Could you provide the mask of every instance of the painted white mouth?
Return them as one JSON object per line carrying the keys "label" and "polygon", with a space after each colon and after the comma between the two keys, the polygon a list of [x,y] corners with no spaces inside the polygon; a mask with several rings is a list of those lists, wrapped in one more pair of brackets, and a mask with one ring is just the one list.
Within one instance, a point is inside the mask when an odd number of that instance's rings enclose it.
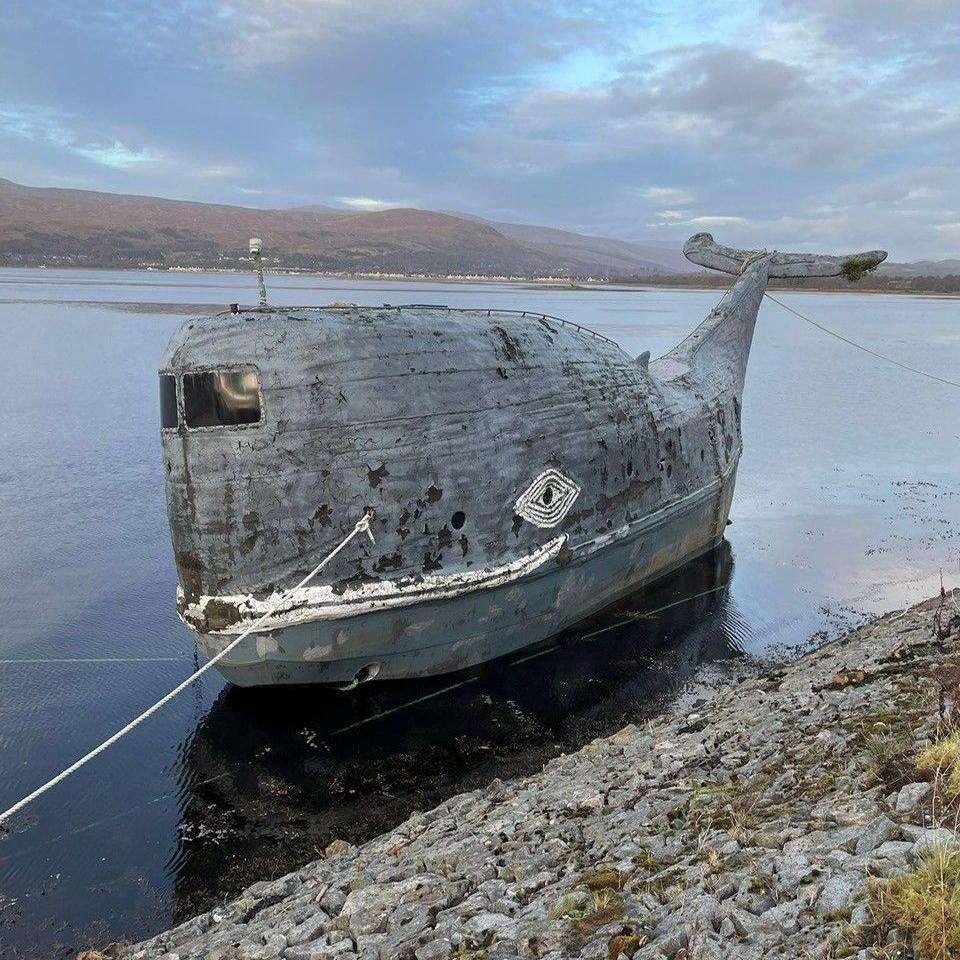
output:
{"label": "painted white mouth", "polygon": [[[557,555],[567,538],[564,534],[548,542],[525,556],[511,562],[494,567],[445,575],[428,575],[415,579],[398,580],[363,583],[339,595],[328,585],[310,586],[288,593],[276,612],[258,628],[258,633],[307,622],[348,618],[376,611],[455,597],[473,591],[490,589],[508,584],[530,574]],[[212,632],[221,635],[240,634],[254,620],[263,615],[284,593],[279,591],[271,596],[256,598],[250,595],[204,596],[182,609],[181,618],[189,625],[206,622],[206,606],[215,600],[219,606],[226,604],[235,607],[239,619],[229,626]]]}

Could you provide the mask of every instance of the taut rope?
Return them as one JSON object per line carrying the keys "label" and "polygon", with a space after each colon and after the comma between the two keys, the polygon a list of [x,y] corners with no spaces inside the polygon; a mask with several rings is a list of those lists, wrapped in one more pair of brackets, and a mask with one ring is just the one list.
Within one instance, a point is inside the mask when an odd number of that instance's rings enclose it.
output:
{"label": "taut rope", "polygon": [[373,540],[370,524],[373,514],[372,510],[368,509],[350,532],[295,586],[281,593],[270,605],[267,610],[234,640],[170,692],[126,725],[64,770],[0,814],[0,824],[65,779],[108,748],[169,702],[233,650],[247,637],[266,621],[280,606],[289,594],[306,585],[362,531]]}
{"label": "taut rope", "polygon": [[955,381],[935,375],[921,369],[910,366],[895,359],[875,351],[813,320],[799,312],[765,291],[764,296],[798,318],[803,320],[825,333],[876,358],[912,373],[940,383],[960,388],[960,382]]}

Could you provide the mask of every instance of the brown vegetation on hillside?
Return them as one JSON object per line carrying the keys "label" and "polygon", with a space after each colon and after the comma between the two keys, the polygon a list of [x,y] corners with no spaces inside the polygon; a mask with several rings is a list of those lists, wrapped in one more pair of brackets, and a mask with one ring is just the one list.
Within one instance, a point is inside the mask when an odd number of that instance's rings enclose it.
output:
{"label": "brown vegetation on hillside", "polygon": [[285,269],[339,272],[381,272],[405,274],[476,274],[486,276],[606,276],[615,269],[646,274],[657,267],[622,243],[607,250],[601,242],[567,233],[567,245],[511,238],[485,221],[417,209],[398,209],[357,213],[320,208],[262,209],[53,188],[32,188],[0,179],[0,263],[10,265],[57,265],[123,267],[157,266],[236,267],[246,263],[248,237],[263,236],[268,261]]}

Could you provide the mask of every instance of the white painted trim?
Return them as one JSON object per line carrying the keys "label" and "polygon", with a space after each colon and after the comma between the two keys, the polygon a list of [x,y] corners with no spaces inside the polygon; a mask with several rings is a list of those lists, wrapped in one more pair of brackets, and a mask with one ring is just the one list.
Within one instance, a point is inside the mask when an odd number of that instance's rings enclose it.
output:
{"label": "white painted trim", "polygon": [[[382,610],[455,597],[465,593],[503,586],[528,575],[556,556],[567,539],[565,534],[550,541],[523,557],[496,567],[445,575],[429,575],[415,579],[364,583],[346,593],[336,594],[329,585],[310,586],[285,594],[285,603],[258,627],[258,633],[306,622],[343,619]],[[212,632],[218,635],[240,634],[251,619],[261,616],[275,604],[278,594],[259,599],[248,595],[202,597],[182,611],[181,618],[189,625],[190,619],[203,620],[206,605],[213,600],[234,605],[242,616],[240,621],[222,630]]]}
{"label": "white painted trim", "polygon": [[[306,587],[287,596],[287,603],[266,620],[258,633],[303,623],[350,618],[373,612],[454,597],[478,590],[495,588],[521,579],[536,571],[557,554],[568,538],[564,533],[523,557],[497,567],[438,576],[430,575],[415,579],[366,583],[347,593],[336,595],[329,585]],[[630,523],[573,546],[574,560],[580,561],[613,543],[641,533],[660,522],[667,515],[691,507],[723,485],[729,478],[738,464],[743,448],[739,446],[722,471],[708,483],[682,498]],[[245,624],[268,609],[278,595],[257,599],[247,594],[216,597],[204,596],[184,609],[180,616],[189,627],[191,618],[202,621],[206,605],[214,599],[237,606],[243,620],[223,630],[211,632],[219,637],[242,633]],[[178,607],[184,595],[178,585]]]}
{"label": "white painted trim", "polygon": [[738,465],[742,450],[740,445],[721,473],[717,475],[708,483],[682,498],[667,505],[653,512],[596,537],[572,546],[575,557],[579,558],[583,550],[588,549],[591,553],[610,544],[637,533],[641,533],[654,526],[666,515],[675,513],[696,505],[705,498],[719,489],[726,483]]}

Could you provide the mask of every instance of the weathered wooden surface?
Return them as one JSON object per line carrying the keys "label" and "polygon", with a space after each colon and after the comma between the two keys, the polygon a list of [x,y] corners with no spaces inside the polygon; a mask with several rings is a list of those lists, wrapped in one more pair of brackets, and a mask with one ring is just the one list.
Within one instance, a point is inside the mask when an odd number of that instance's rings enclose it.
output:
{"label": "weathered wooden surface", "polygon": [[[738,382],[705,381],[702,389],[691,389],[689,376],[658,377],[656,362],[647,369],[614,345],[541,318],[418,308],[237,314],[188,324],[169,348],[164,370],[254,363],[262,372],[264,423],[230,430],[181,431],[164,435],[172,531],[188,621],[205,631],[237,628],[257,612],[257,600],[294,581],[370,506],[375,507],[374,548],[357,543],[331,568],[329,584],[294,600],[308,623],[322,606],[341,606],[332,616],[343,616],[343,604],[375,610],[385,590],[436,592],[429,600],[441,600],[457,587],[470,588],[470,577],[519,564],[563,537],[536,572],[558,575],[552,584],[540,584],[535,615],[527,618],[527,643],[539,638],[529,621],[543,619],[540,635],[548,634],[590,612],[583,600],[604,593],[608,603],[652,575],[709,548],[723,532],[740,444]],[[577,497],[557,527],[543,528],[517,514],[517,501],[545,470],[557,470],[577,487]],[[644,548],[586,572],[575,584],[570,576],[609,544],[638,537],[645,518],[694,496],[705,502],[693,529],[665,517]],[[420,616],[433,624],[429,639],[451,645],[477,635],[476,617],[467,632],[470,610],[435,611]],[[381,635],[403,631],[398,639],[403,653],[424,642],[416,624],[377,624]],[[300,650],[322,650],[339,636],[277,641]],[[520,629],[527,592],[510,600],[512,620]],[[519,642],[517,633],[486,649],[485,657],[500,654]],[[454,669],[469,659],[444,657],[443,669]],[[364,627],[347,622],[344,640]]]}
{"label": "weathered wooden surface", "polygon": [[[168,502],[184,619],[201,633],[201,648],[212,655],[266,609],[278,592],[299,580],[372,506],[375,547],[356,540],[324,573],[325,581],[291,596],[276,616],[217,666],[237,683],[263,683],[348,680],[369,667],[385,678],[451,671],[543,639],[713,546],[723,534],[741,450],[741,398],[757,313],[771,270],[817,270],[836,258],[763,253],[749,258],[719,306],[675,349],[655,362],[630,357],[614,343],[550,318],[505,312],[422,307],[259,310],[190,321],[174,336],[162,363],[166,373],[254,365],[261,375],[263,421],[252,426],[165,430]],[[741,255],[700,234],[688,243],[688,255],[720,268]],[[528,497],[548,474],[557,499],[534,505]]]}
{"label": "weathered wooden surface", "polygon": [[[544,320],[481,311],[359,309],[228,315],[187,325],[163,362],[164,370],[253,363],[262,372],[265,422],[258,426],[165,435],[174,536],[187,604],[204,595],[242,594],[286,583],[329,543],[346,533],[367,504],[375,508],[376,549],[343,561],[333,584],[347,590],[364,582],[494,566],[538,547],[552,535],[515,519],[515,500],[544,469],[555,467],[579,483],[582,493],[560,529],[574,541],[591,539],[688,493],[716,475],[727,462],[727,437],[711,437],[705,401],[667,388],[616,346]],[[467,522],[454,531],[450,517],[460,509]]]}
{"label": "weathered wooden surface", "polygon": [[700,233],[690,238],[684,246],[684,254],[691,261],[706,267],[739,276],[747,265],[755,260],[763,260],[767,263],[768,276],[773,279],[823,277],[839,276],[854,263],[868,270],[873,269],[887,258],[887,251],[873,250],[839,256],[809,253],[786,253],[778,251],[751,251],[732,248],[716,243],[710,234]]}

